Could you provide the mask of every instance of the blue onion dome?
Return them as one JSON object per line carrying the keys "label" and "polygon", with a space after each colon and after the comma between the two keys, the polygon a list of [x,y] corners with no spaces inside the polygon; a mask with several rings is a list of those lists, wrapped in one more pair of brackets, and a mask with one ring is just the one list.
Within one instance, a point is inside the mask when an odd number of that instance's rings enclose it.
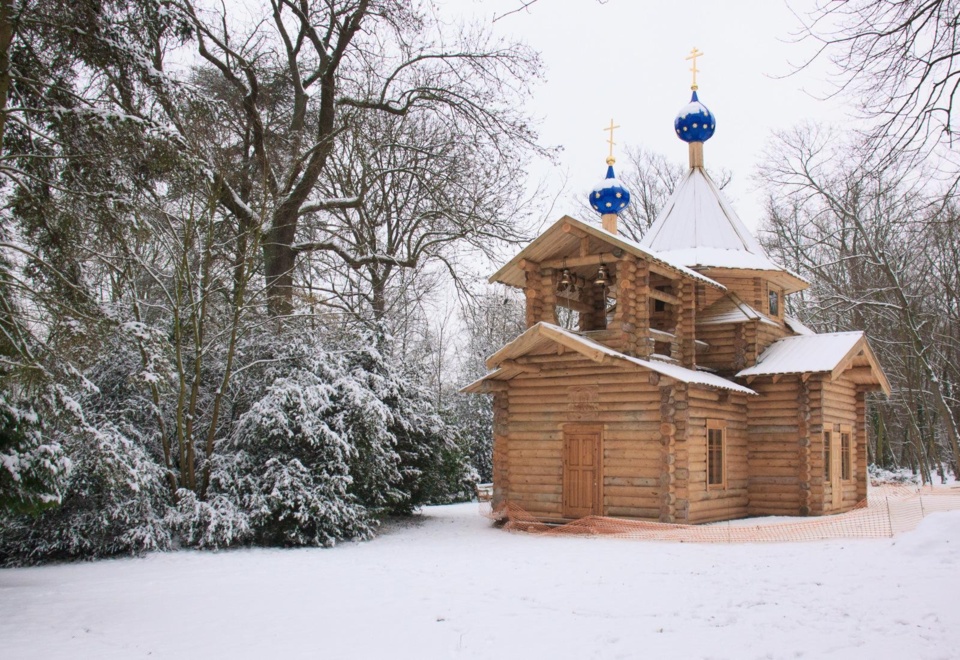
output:
{"label": "blue onion dome", "polygon": [[592,208],[601,214],[617,214],[629,205],[630,199],[630,193],[616,177],[614,172],[612,160],[610,158],[605,179],[598,183],[589,194],[589,202]]}
{"label": "blue onion dome", "polygon": [[678,137],[685,142],[703,142],[713,136],[715,129],[715,118],[711,111],[698,100],[697,91],[693,91],[691,101],[678,112],[674,124]]}

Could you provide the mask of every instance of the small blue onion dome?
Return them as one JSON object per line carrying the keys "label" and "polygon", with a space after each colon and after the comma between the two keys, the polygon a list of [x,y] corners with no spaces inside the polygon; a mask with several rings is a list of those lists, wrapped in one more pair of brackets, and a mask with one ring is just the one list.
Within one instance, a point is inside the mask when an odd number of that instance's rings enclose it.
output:
{"label": "small blue onion dome", "polygon": [[630,193],[615,176],[612,162],[608,167],[605,179],[598,183],[589,194],[589,202],[592,208],[601,214],[617,214],[629,205],[630,199]]}
{"label": "small blue onion dome", "polygon": [[674,124],[678,137],[685,142],[702,142],[712,137],[715,131],[715,118],[711,111],[698,100],[697,91],[693,91],[691,101],[678,112]]}

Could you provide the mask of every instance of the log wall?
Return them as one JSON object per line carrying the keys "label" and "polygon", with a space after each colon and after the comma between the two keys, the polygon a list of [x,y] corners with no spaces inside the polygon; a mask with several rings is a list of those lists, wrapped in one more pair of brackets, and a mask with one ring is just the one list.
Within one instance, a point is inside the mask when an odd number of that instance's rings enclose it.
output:
{"label": "log wall", "polygon": [[824,440],[823,433],[824,429],[823,418],[823,397],[822,378],[814,375],[806,385],[809,393],[810,421],[810,511],[812,515],[822,515],[830,512],[832,499],[832,489],[830,481],[826,478],[825,469],[827,460],[825,454],[829,449]]}
{"label": "log wall", "polygon": [[[831,382],[828,376],[814,376],[810,381],[812,400],[819,404],[819,426],[818,431],[821,462],[820,475],[824,474],[822,464],[823,446],[822,431],[828,430],[839,435],[841,427],[849,427],[851,434],[851,475],[849,480],[841,480],[842,495],[840,508],[836,509],[831,506],[833,495],[831,485],[823,480],[823,500],[822,511],[832,513],[849,510],[866,496],[866,444],[862,414],[858,417],[858,407],[862,406],[863,393],[856,384],[843,377]],[[841,470],[840,461],[832,469]]]}
{"label": "log wall", "polygon": [[800,382],[799,376],[787,376],[775,383],[769,377],[754,381],[749,386],[761,396],[749,398],[747,402],[748,434],[748,473],[749,515],[798,515],[801,509],[800,484],[801,447],[801,428],[797,405]]}
{"label": "log wall", "polygon": [[[696,338],[709,344],[709,349],[697,355],[697,364],[715,370],[722,375],[732,375],[735,369],[740,370],[736,367],[738,352],[742,356],[745,349],[745,344],[743,340],[743,324],[719,324],[715,325],[701,325],[696,328],[697,334]],[[741,359],[740,365],[746,362]]]}
{"label": "log wall", "polygon": [[772,343],[788,334],[784,328],[766,323],[755,322],[757,330],[755,348],[754,363],[759,357]]}
{"label": "log wall", "polygon": [[679,286],[678,296],[681,301],[677,314],[673,355],[685,367],[691,369],[695,368],[696,361],[695,334],[696,301],[695,286],[692,281],[684,281]]}
{"label": "log wall", "polygon": [[661,470],[662,466],[661,399],[656,376],[640,370],[628,371],[595,363],[577,356],[564,360],[553,355],[538,375],[526,374],[509,381],[509,396],[506,486],[504,496],[536,516],[546,519],[562,519],[563,449],[563,426],[575,423],[602,425],[603,514],[616,517],[659,519],[661,515]]}
{"label": "log wall", "polygon": [[646,357],[652,352],[652,343],[649,339],[650,312],[649,287],[649,262],[638,260],[631,255],[627,255],[617,265],[617,306],[612,324],[615,334],[607,345],[628,355]]}
{"label": "log wall", "polygon": [[[685,462],[677,472],[688,479],[688,490],[689,514],[687,522],[698,523],[746,517],[748,508],[748,451],[747,398],[744,394],[721,392],[707,388],[691,387],[688,392],[689,414],[685,447],[686,451]],[[726,431],[725,456],[726,479],[724,488],[707,487],[707,423],[709,419],[724,422]]]}
{"label": "log wall", "polygon": [[495,510],[502,506],[507,500],[509,492],[509,437],[508,411],[509,405],[508,391],[505,389],[494,393],[493,398],[494,417],[493,422],[493,463],[492,467],[493,487],[492,505]]}

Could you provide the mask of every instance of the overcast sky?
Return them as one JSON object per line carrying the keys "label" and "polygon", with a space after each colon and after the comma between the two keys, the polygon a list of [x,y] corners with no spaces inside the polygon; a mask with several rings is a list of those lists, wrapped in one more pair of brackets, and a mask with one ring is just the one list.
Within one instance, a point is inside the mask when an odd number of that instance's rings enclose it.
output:
{"label": "overcast sky", "polygon": [[[735,177],[727,191],[743,221],[752,229],[758,225],[763,202],[751,179],[772,130],[786,129],[806,119],[841,122],[852,116],[840,100],[818,100],[829,90],[823,66],[787,76],[810,51],[811,44],[798,44],[792,35],[800,28],[798,19],[783,0],[685,0],[681,2],[647,2],[632,0],[539,0],[526,10],[502,18],[493,25],[500,34],[518,36],[540,52],[547,69],[547,81],[536,87],[530,111],[543,120],[540,129],[543,144],[563,146],[556,168],[537,167],[535,172],[549,176],[554,186],[567,177],[567,191],[560,199],[549,222],[566,213],[581,215],[573,196],[583,196],[605,174],[606,134],[603,130],[612,117],[620,127],[615,138],[619,146],[639,145],[686,163],[688,149],[673,133],[673,120],[678,109],[689,101],[690,91],[690,62],[684,59],[694,45],[706,54],[698,62],[699,99],[717,116],[717,132],[705,145],[706,165],[730,169]],[[487,20],[522,5],[521,0],[438,0],[444,9]],[[791,6],[798,12],[810,10],[810,0],[791,0]]]}

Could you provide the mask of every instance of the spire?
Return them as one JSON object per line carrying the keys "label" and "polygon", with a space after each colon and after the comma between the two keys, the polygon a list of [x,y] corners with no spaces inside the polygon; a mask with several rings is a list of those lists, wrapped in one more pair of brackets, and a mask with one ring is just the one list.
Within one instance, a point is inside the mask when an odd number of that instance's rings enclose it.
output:
{"label": "spire", "polygon": [[628,206],[630,201],[630,193],[615,176],[613,165],[615,161],[613,150],[615,143],[613,139],[613,132],[618,127],[611,118],[610,125],[602,130],[609,132],[608,144],[609,152],[606,162],[608,166],[605,178],[593,188],[589,195],[589,203],[594,210],[601,214],[602,228],[613,234],[617,234],[617,214]]}
{"label": "spire", "polygon": [[680,110],[675,118],[674,125],[678,137],[689,144],[689,160],[691,168],[703,167],[703,142],[713,136],[715,129],[715,118],[709,109],[700,102],[697,94],[698,86],[696,77],[699,70],[696,65],[696,59],[704,54],[696,48],[693,48],[690,55],[685,59],[692,60],[692,81],[691,88],[692,92],[691,101]]}

